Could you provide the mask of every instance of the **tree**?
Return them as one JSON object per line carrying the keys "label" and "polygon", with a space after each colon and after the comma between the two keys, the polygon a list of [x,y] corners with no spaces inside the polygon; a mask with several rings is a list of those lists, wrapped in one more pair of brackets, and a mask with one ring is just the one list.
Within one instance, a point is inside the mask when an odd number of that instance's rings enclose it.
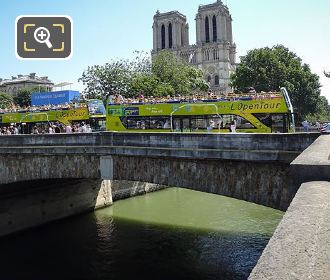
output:
{"label": "tree", "polygon": [[128,60],[129,59],[114,60],[104,65],[96,65],[88,67],[83,73],[81,78],[77,81],[81,81],[86,87],[84,91],[85,97],[90,98],[95,98],[106,99],[109,94],[118,93],[126,96],[130,96],[132,79],[137,75],[143,75],[150,74],[151,70],[151,63],[150,59],[145,52],[141,52],[135,51],[134,54],[135,55],[134,59]]}
{"label": "tree", "polygon": [[13,99],[15,104],[20,106],[22,107],[26,106],[30,106],[31,104],[31,90],[30,90],[26,88],[22,88],[24,89],[19,89],[17,93],[14,94]]}
{"label": "tree", "polygon": [[10,94],[2,92],[0,92],[0,107],[1,109],[10,108],[12,106],[13,102],[13,98]]}
{"label": "tree", "polygon": [[324,75],[328,78],[330,78],[330,72],[328,72],[324,71]]}
{"label": "tree", "polygon": [[205,91],[208,89],[208,85],[203,78],[203,74],[202,70],[196,68],[190,65],[184,61],[178,58],[174,53],[167,51],[162,51],[156,55],[153,61],[152,66],[152,73],[158,78],[160,82],[171,86],[176,94],[188,94],[195,90],[201,90]]}
{"label": "tree", "polygon": [[96,65],[87,68],[87,70],[83,72],[82,77],[78,80],[83,82],[86,87],[84,91],[85,97],[90,98],[99,98],[104,99],[110,94],[116,92],[122,94],[127,94],[129,90],[128,86],[130,79],[130,75],[128,71],[128,66],[126,61],[122,60],[116,62],[106,63],[104,66]]}
{"label": "tree", "polygon": [[293,52],[281,45],[278,45],[271,48],[267,48],[256,49],[249,51],[246,56],[241,57],[241,62],[236,71],[231,77],[231,83],[236,91],[244,91],[249,87],[254,87],[257,92],[264,91],[277,91],[282,87],[286,87],[289,93],[295,110],[300,118],[304,118],[308,114],[314,114],[318,113],[318,104],[326,100],[320,100],[320,88],[319,77],[311,72],[309,65],[303,64],[301,59]]}
{"label": "tree", "polygon": [[42,92],[47,91],[47,88],[45,87],[28,87],[26,88],[22,88],[17,91],[18,92],[13,95],[13,100],[15,104],[20,106],[22,107],[31,105],[31,96],[33,92],[38,92],[38,91]]}
{"label": "tree", "polygon": [[321,96],[320,97],[319,101],[317,105],[317,109],[315,114],[308,114],[306,117],[307,120],[312,123],[315,123],[316,121],[327,122],[329,121],[330,109],[330,107],[326,98],[327,97]]}
{"label": "tree", "polygon": [[162,96],[171,95],[175,93],[180,94],[187,94],[194,90],[207,90],[208,86],[204,80],[202,71],[189,65],[178,58],[172,52],[162,51],[151,60],[150,56],[143,52],[135,52],[135,57],[130,60],[126,60],[112,61],[102,66],[96,65],[89,67],[83,73],[80,79],[86,87],[84,93],[89,98],[97,98],[106,99],[109,94],[119,93],[127,97],[132,97],[142,92],[146,96]]}

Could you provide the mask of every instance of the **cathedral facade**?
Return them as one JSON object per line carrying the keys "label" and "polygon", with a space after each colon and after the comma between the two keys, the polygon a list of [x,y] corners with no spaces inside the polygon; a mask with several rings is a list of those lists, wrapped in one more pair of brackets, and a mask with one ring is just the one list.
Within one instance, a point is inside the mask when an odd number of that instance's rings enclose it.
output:
{"label": "cathedral facade", "polygon": [[227,6],[223,4],[221,0],[217,0],[214,4],[200,5],[195,19],[196,23],[196,44],[189,45],[189,26],[187,22],[186,16],[176,11],[161,13],[158,10],[154,16],[153,29],[153,49],[152,54],[155,55],[160,51],[165,49],[173,51],[179,57],[197,67],[203,70],[205,79],[209,84],[212,90],[225,93],[232,91],[229,85],[231,73],[235,70],[236,45],[233,41],[232,30],[232,19]]}

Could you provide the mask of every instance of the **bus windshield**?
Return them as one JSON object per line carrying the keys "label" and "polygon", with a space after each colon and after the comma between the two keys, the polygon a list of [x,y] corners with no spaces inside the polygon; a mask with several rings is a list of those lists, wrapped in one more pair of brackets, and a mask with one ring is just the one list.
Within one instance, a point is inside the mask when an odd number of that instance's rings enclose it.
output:
{"label": "bus windshield", "polygon": [[102,101],[101,100],[93,99],[94,100],[89,100],[87,101],[88,109],[90,115],[93,116],[97,115],[97,116],[101,115],[105,116],[106,112],[105,107]]}

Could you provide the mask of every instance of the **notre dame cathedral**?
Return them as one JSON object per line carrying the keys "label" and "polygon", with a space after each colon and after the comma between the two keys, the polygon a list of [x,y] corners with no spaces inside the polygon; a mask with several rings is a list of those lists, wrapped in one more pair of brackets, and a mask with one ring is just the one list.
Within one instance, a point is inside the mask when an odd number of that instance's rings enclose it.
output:
{"label": "notre dame cathedral", "polygon": [[203,70],[205,79],[209,84],[212,90],[220,92],[230,92],[231,89],[229,85],[231,73],[235,70],[235,66],[236,46],[233,42],[232,29],[232,19],[227,6],[223,4],[221,0],[217,0],[214,4],[200,5],[195,19],[196,23],[196,44],[192,45],[189,44],[189,26],[187,22],[186,16],[177,11],[173,11],[164,13],[157,11],[154,16],[153,31],[153,55],[164,49],[172,50],[178,56],[195,66]]}

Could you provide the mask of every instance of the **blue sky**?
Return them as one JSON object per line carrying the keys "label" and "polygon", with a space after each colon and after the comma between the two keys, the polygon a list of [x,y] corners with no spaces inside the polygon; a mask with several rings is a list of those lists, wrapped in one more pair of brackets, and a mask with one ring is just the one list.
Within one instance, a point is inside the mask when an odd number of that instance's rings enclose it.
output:
{"label": "blue sky", "polygon": [[[49,76],[55,83],[65,81],[75,82],[71,89],[83,89],[82,85],[76,82],[88,65],[103,64],[113,59],[131,57],[134,50],[141,50],[150,51],[152,47],[152,30],[153,16],[158,8],[161,12],[177,10],[186,15],[190,28],[190,44],[195,43],[195,17],[199,4],[210,4],[214,0],[128,0],[124,1],[116,0],[58,0],[54,1],[44,0],[0,0],[2,15],[0,19],[0,58],[1,64],[0,77],[9,78],[18,74],[27,74],[34,71],[41,76]],[[245,55],[247,51],[253,48],[283,44],[295,53],[311,66],[313,72],[321,76],[322,94],[330,100],[330,79],[325,78],[322,73],[324,69],[330,71],[330,1],[326,0],[223,0],[228,6],[233,18],[233,34],[237,47],[237,57]],[[74,21],[74,44],[73,57],[66,61],[21,61],[16,58],[14,48],[15,36],[14,27],[16,16],[25,15],[69,15]]]}

